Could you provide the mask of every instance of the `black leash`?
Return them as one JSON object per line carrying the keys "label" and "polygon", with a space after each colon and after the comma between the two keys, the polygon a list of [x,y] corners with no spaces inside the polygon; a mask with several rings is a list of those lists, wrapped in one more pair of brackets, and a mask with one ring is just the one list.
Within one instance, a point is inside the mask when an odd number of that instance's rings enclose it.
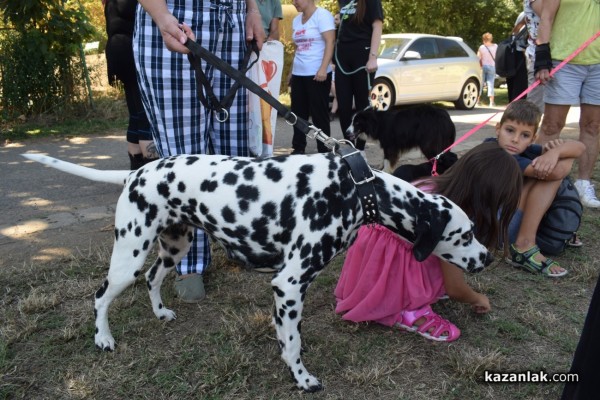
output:
{"label": "black leash", "polygon": [[[204,107],[217,113],[224,113],[224,119],[216,117],[219,122],[225,122],[229,117],[228,111],[232,104],[235,96],[241,85],[240,81],[236,79],[234,83],[224,97],[222,101],[217,98],[210,83],[201,67],[201,60],[202,56],[198,56],[193,51],[187,55],[190,63],[194,68],[196,80],[200,83],[197,87],[197,93],[200,101]],[[256,41],[252,41],[251,46],[246,53],[242,63],[242,69],[241,73],[245,76],[247,72],[258,60],[259,52]],[[256,54],[256,58],[253,62],[249,64],[250,57],[254,53]],[[188,43],[191,41],[188,38]],[[204,94],[205,90],[206,96]]]}
{"label": "black leash", "polygon": [[[246,71],[240,71],[232,67],[227,63],[195,42],[188,39],[185,45],[190,51],[190,61],[196,72],[196,76],[200,75],[201,70],[199,60],[204,59],[205,61],[229,76],[236,81],[236,85],[242,85],[260,97],[277,111],[279,115],[285,119],[290,125],[294,125],[307,135],[314,129],[308,122],[298,117],[282,104],[252,80],[246,76]],[[257,45],[253,40],[254,46]]]}
{"label": "black leash", "polygon": [[[246,76],[247,69],[243,71],[239,71],[189,38],[185,44],[191,53],[187,56],[195,70],[197,78],[206,80],[200,66],[200,59],[204,59],[208,63],[230,77],[235,81],[235,90],[243,86],[258,96],[274,108],[280,116],[284,118],[288,124],[295,126],[310,138],[319,140],[334,152],[340,155],[350,170],[350,175],[357,189],[364,213],[364,222],[370,224],[379,222],[379,216],[375,191],[372,183],[375,178],[372,171],[359,151],[347,140],[339,141],[324,134],[320,129],[297,116],[256,83]],[[210,100],[218,105],[216,111],[227,111],[219,101]],[[256,42],[253,40],[252,51],[256,48]],[[245,55],[249,58],[250,51]],[[343,142],[349,146],[342,146]],[[202,90],[198,89],[199,95]]]}

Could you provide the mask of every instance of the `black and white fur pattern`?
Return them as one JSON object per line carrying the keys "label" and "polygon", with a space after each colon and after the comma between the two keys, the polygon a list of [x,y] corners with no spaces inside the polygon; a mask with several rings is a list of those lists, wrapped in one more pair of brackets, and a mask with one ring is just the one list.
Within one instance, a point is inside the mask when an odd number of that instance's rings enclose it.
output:
{"label": "black and white fur pattern", "polygon": [[352,140],[356,138],[378,141],[384,155],[383,171],[391,173],[395,169],[402,154],[417,147],[428,160],[433,158],[454,143],[456,135],[456,128],[447,111],[441,108],[428,105],[420,105],[402,109],[392,109],[385,111],[378,111],[372,107],[368,107],[356,113],[353,117],[352,122],[346,133],[346,138]]}
{"label": "black and white fur pattern", "polygon": [[[203,228],[212,239],[224,246],[230,256],[252,266],[272,265],[278,269],[271,282],[275,299],[273,319],[282,357],[288,366],[297,386],[306,391],[321,390],[321,384],[303,365],[300,355],[301,346],[300,327],[304,300],[308,287],[329,261],[352,243],[363,220],[363,213],[356,188],[342,159],[332,154],[321,154],[260,159],[237,158],[215,155],[182,155],[155,161],[136,171],[100,171],[36,154],[23,154],[28,158],[69,173],[98,181],[125,185],[116,208],[113,252],[108,275],[95,297],[96,330],[95,343],[100,349],[113,350],[116,343],[109,329],[108,309],[113,300],[136,279],[153,244],[158,241],[159,253],[157,260],[145,274],[153,310],[158,319],[173,320],[176,314],[164,305],[159,291],[164,278],[188,251],[196,227]],[[491,262],[493,257],[474,237],[472,223],[463,211],[443,196],[427,194],[388,174],[374,171],[374,183],[382,224],[413,243],[415,257],[421,261],[432,253],[468,271],[478,271]]]}

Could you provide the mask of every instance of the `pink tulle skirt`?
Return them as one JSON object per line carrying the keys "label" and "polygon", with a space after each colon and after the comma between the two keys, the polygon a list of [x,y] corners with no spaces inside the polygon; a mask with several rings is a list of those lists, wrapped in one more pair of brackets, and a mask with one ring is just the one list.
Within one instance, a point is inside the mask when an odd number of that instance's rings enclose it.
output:
{"label": "pink tulle skirt", "polygon": [[336,313],[343,313],[343,319],[356,322],[373,321],[389,326],[401,320],[400,313],[404,310],[415,310],[437,301],[445,292],[439,259],[434,254],[422,262],[416,261],[412,253],[412,244],[382,226],[361,226],[355,243],[349,248],[335,292],[337,300]]}

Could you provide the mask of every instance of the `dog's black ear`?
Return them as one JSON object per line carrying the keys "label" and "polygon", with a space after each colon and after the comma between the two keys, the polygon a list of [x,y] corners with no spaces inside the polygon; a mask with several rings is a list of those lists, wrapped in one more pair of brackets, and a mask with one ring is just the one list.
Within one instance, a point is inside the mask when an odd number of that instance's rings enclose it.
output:
{"label": "dog's black ear", "polygon": [[449,221],[450,216],[446,213],[441,213],[437,210],[431,208],[428,210],[420,210],[417,216],[415,231],[416,237],[413,246],[413,255],[417,261],[424,261],[433,251],[441,239],[446,226]]}

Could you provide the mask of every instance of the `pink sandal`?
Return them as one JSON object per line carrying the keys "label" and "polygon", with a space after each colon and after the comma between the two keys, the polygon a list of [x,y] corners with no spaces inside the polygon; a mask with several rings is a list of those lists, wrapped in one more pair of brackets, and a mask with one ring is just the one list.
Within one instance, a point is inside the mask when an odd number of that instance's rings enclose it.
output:
{"label": "pink sandal", "polygon": [[[402,320],[394,325],[410,332],[414,332],[430,340],[439,341],[450,342],[459,338],[461,333],[459,329],[451,322],[441,317],[433,311],[429,305],[412,311],[402,311]],[[415,321],[419,320],[421,317],[425,318],[425,322],[419,326],[415,326]]]}

